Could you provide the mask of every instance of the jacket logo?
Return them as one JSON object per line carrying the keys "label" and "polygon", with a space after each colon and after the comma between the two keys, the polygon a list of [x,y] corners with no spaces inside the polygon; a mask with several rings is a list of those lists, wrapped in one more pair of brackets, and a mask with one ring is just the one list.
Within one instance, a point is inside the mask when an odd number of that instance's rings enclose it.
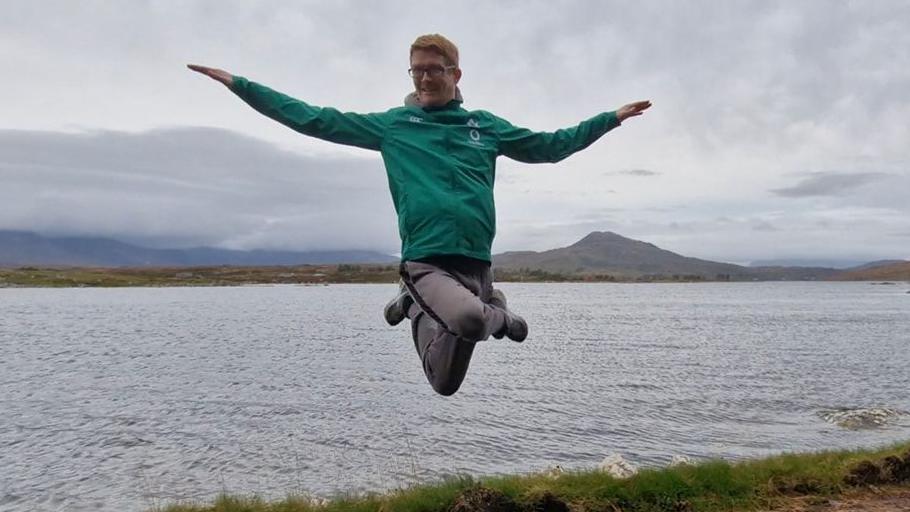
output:
{"label": "jacket logo", "polygon": [[410,116],[408,120],[413,123],[420,123],[424,120],[422,118],[415,116]]}
{"label": "jacket logo", "polygon": [[472,128],[469,132],[470,139],[469,143],[482,147],[484,145],[480,141],[481,136],[477,128],[479,128],[479,124],[476,120],[472,118],[467,121],[466,125]]}

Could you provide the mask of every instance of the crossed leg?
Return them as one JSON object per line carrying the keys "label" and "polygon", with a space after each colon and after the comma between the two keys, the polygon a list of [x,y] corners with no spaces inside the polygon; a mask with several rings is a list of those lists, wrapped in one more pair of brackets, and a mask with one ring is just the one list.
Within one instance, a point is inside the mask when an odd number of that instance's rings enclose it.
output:
{"label": "crossed leg", "polygon": [[428,381],[436,392],[448,396],[456,392],[464,380],[476,342],[487,339],[491,334],[502,330],[505,326],[506,314],[503,310],[488,304],[492,290],[492,272],[488,263],[464,258],[441,258],[429,260],[402,262],[401,273],[403,280],[415,302],[407,312],[412,324],[412,335]]}

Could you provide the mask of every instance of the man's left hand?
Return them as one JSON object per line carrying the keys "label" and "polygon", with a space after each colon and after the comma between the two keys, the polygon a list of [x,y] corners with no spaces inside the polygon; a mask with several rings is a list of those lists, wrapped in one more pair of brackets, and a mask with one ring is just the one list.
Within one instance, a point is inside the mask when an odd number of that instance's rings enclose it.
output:
{"label": "man's left hand", "polygon": [[643,111],[652,106],[650,100],[643,100],[625,105],[616,111],[618,119],[621,122],[628,118],[642,115]]}

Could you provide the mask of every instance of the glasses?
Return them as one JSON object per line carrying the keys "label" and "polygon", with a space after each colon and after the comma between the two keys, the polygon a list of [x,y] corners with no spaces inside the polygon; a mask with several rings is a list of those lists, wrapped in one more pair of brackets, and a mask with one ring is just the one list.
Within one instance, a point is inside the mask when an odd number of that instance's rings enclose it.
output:
{"label": "glasses", "polygon": [[411,68],[407,70],[410,77],[417,79],[422,79],[426,75],[432,78],[437,78],[443,75],[446,71],[457,68],[453,65],[443,67],[441,66],[432,66],[424,68]]}

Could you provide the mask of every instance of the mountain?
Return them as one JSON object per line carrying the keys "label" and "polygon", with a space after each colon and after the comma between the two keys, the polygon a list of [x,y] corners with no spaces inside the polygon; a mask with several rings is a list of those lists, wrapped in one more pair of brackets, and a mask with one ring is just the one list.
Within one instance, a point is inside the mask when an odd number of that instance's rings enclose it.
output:
{"label": "mountain", "polygon": [[617,278],[690,278],[732,280],[813,280],[829,278],[839,271],[831,268],[797,267],[748,267],[687,257],[660,248],[650,243],[627,238],[612,232],[593,232],[571,246],[540,252],[506,252],[494,256],[494,263],[497,268],[515,271],[522,269],[540,270],[557,274],[608,274]]}
{"label": "mountain", "polygon": [[660,248],[652,244],[627,238],[612,232],[593,232],[571,246],[540,252],[507,252],[493,256],[496,268],[518,269],[522,268],[537,269],[555,273],[589,273],[608,274],[624,277],[638,277],[650,275],[695,275],[713,279],[720,275],[745,275],[749,270],[741,266],[686,257]]}
{"label": "mountain", "polygon": [[853,280],[874,281],[878,280],[891,281],[910,281],[910,261],[898,261],[887,264],[871,266],[865,265],[846,271],[835,276],[834,279],[839,280]]}
{"label": "mountain", "polygon": [[185,249],[154,249],[137,246],[106,238],[88,237],[45,237],[32,232],[0,230],[0,266],[76,266],[119,267],[162,266],[207,266],[214,265],[259,266],[312,264],[357,263],[395,264],[398,260],[393,256],[373,251],[319,251],[307,252],[259,250],[245,251],[201,247]]}

